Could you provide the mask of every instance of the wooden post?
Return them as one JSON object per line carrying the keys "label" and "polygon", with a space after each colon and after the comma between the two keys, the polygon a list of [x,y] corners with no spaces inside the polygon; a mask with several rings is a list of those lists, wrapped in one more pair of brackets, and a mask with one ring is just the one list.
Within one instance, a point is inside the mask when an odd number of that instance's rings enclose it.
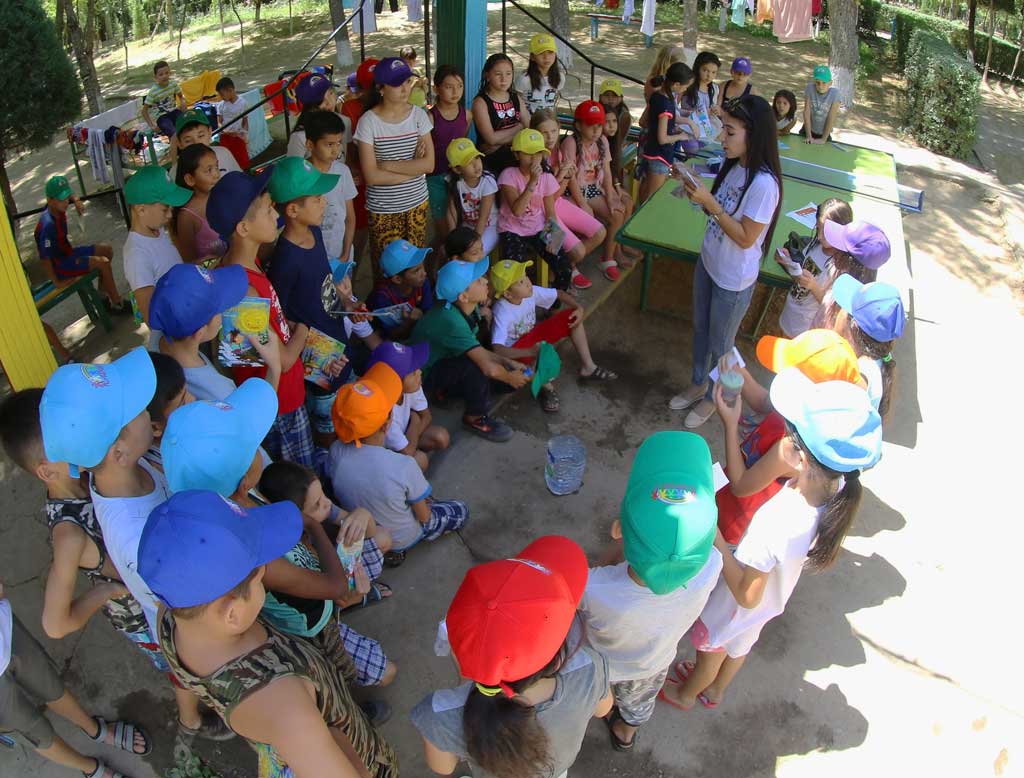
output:
{"label": "wooden post", "polygon": [[468,108],[472,103],[487,54],[487,3],[480,0],[438,0],[435,27],[437,31],[437,64],[448,64],[459,68],[464,74],[465,86],[465,102]]}

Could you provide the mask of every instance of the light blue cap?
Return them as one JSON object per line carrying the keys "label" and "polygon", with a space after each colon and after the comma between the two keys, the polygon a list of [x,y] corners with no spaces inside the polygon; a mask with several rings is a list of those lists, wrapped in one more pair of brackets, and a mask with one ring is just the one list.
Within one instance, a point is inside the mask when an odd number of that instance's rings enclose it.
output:
{"label": "light blue cap", "polygon": [[448,306],[477,279],[488,271],[489,263],[485,258],[475,262],[468,262],[460,260],[452,260],[442,266],[438,273],[435,293],[438,298],[446,301]]}
{"label": "light blue cap", "polygon": [[404,239],[397,239],[388,244],[382,251],[380,262],[383,275],[387,278],[397,275],[423,262],[432,249],[418,247]]}
{"label": "light blue cap", "polygon": [[343,262],[339,259],[333,257],[328,260],[332,275],[332,281],[336,284],[352,273],[355,263],[354,261],[347,261]]}
{"label": "light blue cap", "polygon": [[884,343],[901,337],[905,326],[906,316],[899,291],[895,286],[882,282],[875,282],[864,284],[847,274],[839,275],[833,285],[832,290],[836,303],[854,319],[862,331],[875,340]]}

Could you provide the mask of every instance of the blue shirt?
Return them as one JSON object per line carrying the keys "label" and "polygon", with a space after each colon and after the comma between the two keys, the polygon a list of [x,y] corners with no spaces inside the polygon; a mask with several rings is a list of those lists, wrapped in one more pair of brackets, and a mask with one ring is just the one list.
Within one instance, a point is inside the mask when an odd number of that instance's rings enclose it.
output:
{"label": "blue shirt", "polygon": [[68,238],[67,229],[67,218],[65,213],[54,215],[48,208],[42,212],[35,229],[34,236],[40,258],[53,261],[67,258],[72,255],[73,249]]}
{"label": "blue shirt", "polygon": [[648,129],[643,154],[644,158],[659,159],[671,166],[674,158],[674,143],[658,144],[658,128],[661,116],[668,115],[668,121],[667,134],[672,135],[679,133],[675,121],[676,109],[674,101],[666,95],[659,89],[650,96],[648,111]]}
{"label": "blue shirt", "polygon": [[[434,298],[429,278],[427,278],[419,289],[414,289],[412,295],[406,296],[401,294],[396,286],[386,279],[378,283],[370,294],[367,300],[367,305],[370,310],[376,310],[407,302],[414,308],[418,308],[425,313],[431,309],[434,302]],[[388,332],[396,328],[381,325],[381,329]]]}

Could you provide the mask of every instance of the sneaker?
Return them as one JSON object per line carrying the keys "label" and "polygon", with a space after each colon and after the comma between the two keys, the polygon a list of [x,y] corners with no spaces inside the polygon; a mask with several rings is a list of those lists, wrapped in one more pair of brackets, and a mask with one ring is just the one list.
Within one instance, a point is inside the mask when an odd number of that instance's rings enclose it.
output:
{"label": "sneaker", "polygon": [[621,277],[619,268],[615,260],[607,260],[600,263],[599,266],[605,278],[612,283],[617,282]]}
{"label": "sneaker", "polygon": [[573,287],[580,290],[585,290],[591,288],[593,284],[587,277],[578,271],[574,270],[571,279]]}
{"label": "sneaker", "polygon": [[684,426],[688,429],[696,429],[703,425],[715,412],[715,407],[713,403],[706,399],[702,399],[698,404],[694,406],[687,415],[684,421]]}
{"label": "sneaker", "polygon": [[359,707],[366,716],[370,723],[374,727],[379,727],[386,723],[392,716],[393,710],[389,703],[382,700],[370,700],[359,703]]}
{"label": "sneaker", "polygon": [[487,440],[496,443],[506,442],[513,437],[513,430],[506,424],[502,421],[485,415],[478,418],[472,423],[463,418],[463,425],[468,429]]}
{"label": "sneaker", "polygon": [[683,410],[689,407],[703,398],[706,393],[707,385],[705,384],[699,386],[692,384],[684,392],[671,398],[669,405],[670,410]]}

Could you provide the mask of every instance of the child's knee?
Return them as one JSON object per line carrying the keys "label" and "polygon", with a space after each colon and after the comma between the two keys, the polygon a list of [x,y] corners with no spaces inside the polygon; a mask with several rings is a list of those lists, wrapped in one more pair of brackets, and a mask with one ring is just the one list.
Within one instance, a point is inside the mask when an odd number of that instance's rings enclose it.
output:
{"label": "child's knee", "polygon": [[393,539],[390,531],[382,527],[378,524],[375,532],[373,536],[373,539],[379,549],[383,553],[388,552],[393,546]]}
{"label": "child's knee", "polygon": [[429,466],[429,458],[425,452],[417,449],[414,453],[413,456],[422,471],[426,472]]}
{"label": "child's knee", "polygon": [[379,685],[381,687],[385,687],[391,684],[397,675],[398,669],[396,664],[389,659],[387,661],[385,669]]}
{"label": "child's knee", "polygon": [[437,450],[442,450],[447,449],[450,445],[450,434],[447,428],[434,425],[429,428],[434,446]]}

